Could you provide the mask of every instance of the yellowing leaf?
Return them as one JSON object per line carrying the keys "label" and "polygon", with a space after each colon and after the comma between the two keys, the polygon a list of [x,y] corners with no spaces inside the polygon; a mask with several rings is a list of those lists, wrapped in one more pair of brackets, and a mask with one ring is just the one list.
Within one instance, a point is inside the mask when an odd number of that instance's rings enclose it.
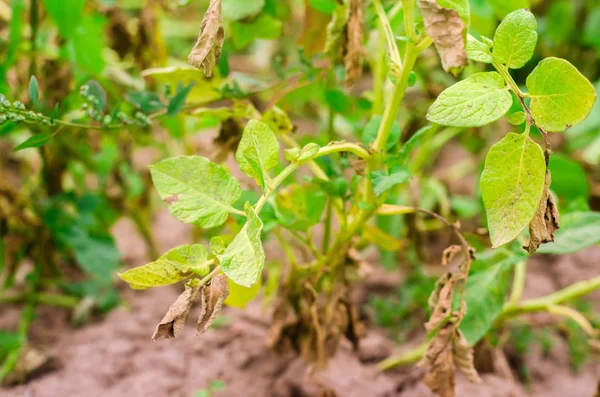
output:
{"label": "yellowing leaf", "polygon": [[224,304],[228,306],[239,308],[245,308],[247,304],[255,298],[259,294],[262,284],[262,280],[263,279],[259,278],[257,283],[249,288],[244,287],[237,284],[230,279],[228,279],[229,291],[229,296],[225,299]]}
{"label": "yellowing leaf", "polygon": [[513,12],[506,16],[500,24],[497,29],[494,36],[494,41],[492,54],[495,62],[506,65],[510,68],[517,69],[523,67],[532,56],[537,42],[537,23],[535,18],[529,10],[525,9],[521,9]]}
{"label": "yellowing leaf", "polygon": [[257,120],[250,120],[245,128],[236,153],[236,159],[242,171],[248,175],[254,178],[261,187],[266,188],[265,179],[269,170],[278,165],[279,147],[279,142],[267,124]]}
{"label": "yellowing leaf", "polygon": [[200,244],[185,245],[172,249],[163,255],[158,260],[139,267],[133,268],[121,274],[120,277],[130,285],[134,289],[144,289],[172,284],[187,278],[194,273],[201,275],[207,274],[209,269],[206,249]]}
{"label": "yellowing leaf", "polygon": [[363,228],[362,237],[371,243],[375,244],[387,251],[397,251],[403,247],[402,241],[383,231],[377,227],[370,224],[365,224]]}
{"label": "yellowing leaf", "polygon": [[531,101],[531,113],[537,125],[545,130],[553,132],[563,131],[582,122],[589,114],[597,97],[592,85],[574,66],[564,59],[554,58],[546,58],[540,62],[527,78],[526,83]]}
{"label": "yellowing leaf", "polygon": [[208,228],[218,226],[225,222],[229,213],[235,211],[231,205],[241,196],[241,188],[238,181],[221,166],[211,162],[206,158],[198,156],[180,156],[161,161],[150,166],[150,170],[153,181],[162,199],[168,204],[170,212],[182,222],[194,224]]}
{"label": "yellowing leaf", "polygon": [[249,203],[246,203],[246,210],[247,220],[240,231],[229,245],[223,254],[217,256],[219,262],[225,274],[233,281],[237,284],[248,288],[255,284],[260,278],[264,264],[265,256],[261,240],[261,232],[263,227],[263,223]]}
{"label": "yellowing leaf", "polygon": [[488,227],[493,247],[497,247],[510,241],[517,237],[533,218],[543,193],[546,167],[544,156],[541,147],[524,134],[508,133],[503,139],[491,147],[486,159],[484,170],[481,175],[480,184],[488,221]]}
{"label": "yellowing leaf", "polygon": [[430,108],[427,114],[427,119],[432,122],[443,125],[461,127],[473,127],[485,125],[498,119],[506,113],[512,104],[512,98],[506,87],[504,80],[501,75],[495,72],[483,72],[474,74],[443,91]]}

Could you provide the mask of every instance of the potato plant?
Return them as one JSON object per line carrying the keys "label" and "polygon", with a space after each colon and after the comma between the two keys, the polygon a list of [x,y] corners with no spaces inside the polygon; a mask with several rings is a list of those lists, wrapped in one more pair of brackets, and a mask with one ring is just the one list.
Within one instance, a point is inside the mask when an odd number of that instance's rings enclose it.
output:
{"label": "potato plant", "polygon": [[[146,84],[138,84],[137,76],[114,74],[118,82],[80,78],[79,99],[69,99],[66,106],[52,106],[41,72],[28,75],[28,97],[8,91],[0,99],[0,124],[30,129],[29,137],[20,141],[13,151],[38,150],[44,163],[43,200],[7,207],[22,216],[4,216],[11,233],[34,241],[39,234],[62,255],[79,264],[95,282],[82,288],[110,289],[119,259],[107,230],[117,217],[105,201],[115,202],[120,216],[132,216],[150,248],[152,262],[119,273],[120,279],[139,290],[181,283],[183,291],[156,326],[151,339],[176,338],[182,331],[194,302],[201,306],[196,328],[199,335],[209,330],[223,306],[244,307],[260,294],[272,316],[268,344],[277,351],[294,350],[315,368],[325,367],[344,337],[357,347],[367,325],[352,295],[372,270],[372,247],[377,246],[382,266],[399,266],[395,253],[402,251],[423,260],[422,248],[429,249],[419,232],[427,227],[451,241],[441,254],[444,271],[434,285],[419,270],[410,269],[419,288],[427,288],[428,302],[421,302],[421,292],[412,295],[428,315],[426,343],[380,362],[381,370],[414,363],[426,368],[425,383],[439,396],[453,396],[457,368],[472,382],[481,381],[473,361],[473,346],[510,326],[509,320],[526,313],[545,312],[568,319],[596,344],[598,333],[586,315],[569,304],[600,288],[600,277],[582,281],[550,295],[530,300],[522,299],[530,255],[568,253],[599,244],[600,217],[585,204],[572,199],[565,214],[558,198],[573,193],[569,160],[552,153],[551,141],[584,122],[597,101],[594,86],[566,58],[546,57],[529,70],[539,39],[536,18],[529,9],[513,9],[502,2],[490,1],[494,12],[505,17],[489,37],[469,34],[472,17],[468,0],[313,0],[305,2],[306,19],[327,16],[326,29],[303,33],[301,52],[281,50],[270,67],[280,80],[267,84],[251,74],[238,79],[228,77],[231,52],[246,50],[255,39],[279,40],[289,47],[281,22],[296,3],[258,0],[209,0],[195,45],[189,50],[188,67],[168,66],[159,41],[146,52],[113,44],[113,50],[139,67]],[[449,141],[463,132],[485,130],[500,138],[487,150],[478,186],[485,211],[485,234],[466,234],[427,166]],[[157,253],[148,224],[152,208],[150,194],[132,169],[132,147],[159,147],[164,158],[149,166],[149,176],[163,204],[177,220],[194,226],[196,242]],[[81,32],[98,33],[84,0],[76,2],[71,19],[56,0],[42,2],[80,76],[96,75],[102,57],[93,45],[81,49]],[[37,303],[82,307],[78,298],[43,292],[47,270],[56,267],[52,256],[26,249],[17,253],[40,261],[26,293],[0,295],[0,300],[26,303],[20,339],[25,337]],[[324,108],[314,111],[326,120],[326,134],[311,133],[308,137],[297,132],[295,114],[306,105],[298,92],[316,82],[325,84]],[[210,158],[194,154],[185,131],[190,119],[197,125],[209,119],[219,125],[218,152]],[[422,115],[406,93],[420,83],[418,75],[439,73],[448,88],[427,93],[434,98]],[[84,172],[77,172],[70,159],[52,162],[63,150],[92,172],[98,168],[100,184],[92,197],[62,188],[61,177],[85,186]],[[95,144],[93,136],[79,140],[77,150],[63,134],[68,131],[93,131],[107,148],[90,161],[84,148]],[[15,367],[20,349],[0,350],[2,379]],[[11,287],[17,268],[2,265],[4,287]],[[114,181],[123,188],[118,198],[102,194]],[[141,48],[152,29],[140,22],[138,38]],[[160,126],[170,133],[167,145],[159,142],[154,134]],[[170,157],[172,142],[182,143],[185,155]],[[455,203],[455,212],[470,213],[469,202]],[[8,64],[12,66],[18,46],[9,50]],[[510,123],[512,131],[503,133],[498,121]],[[350,121],[356,134],[340,133]],[[122,86],[131,87],[120,107]],[[432,203],[422,198],[427,194],[442,197]],[[12,12],[24,13],[18,0]],[[515,76],[525,77],[525,86],[518,85]],[[33,33],[39,22],[30,15]],[[551,170],[570,169],[556,177]],[[127,165],[119,169],[115,155]],[[32,225],[42,231],[27,234]],[[367,63],[371,79],[363,76]],[[235,165],[226,161],[232,151]],[[171,1],[160,5],[170,11]],[[347,104],[355,96],[355,109]],[[273,260],[274,252],[286,260]],[[268,100],[261,94],[275,92]]]}
{"label": "potato plant", "polygon": [[[372,8],[378,19],[379,30],[385,39],[385,53],[394,87],[388,92],[376,92],[386,106],[366,143],[334,140],[323,146],[313,142],[300,146],[295,140],[288,116],[276,106],[261,112],[251,107],[234,157],[241,171],[254,180],[261,193],[256,200],[243,200],[240,182],[224,167],[200,156],[178,156],[151,165],[153,183],[172,214],[183,222],[210,229],[233,221],[234,237],[214,235],[208,248],[199,243],[173,249],[149,264],[120,274],[122,279],[138,290],[187,280],[184,291],[157,326],[153,339],[177,337],[193,302],[198,299],[202,308],[197,332],[205,332],[224,302],[241,307],[258,294],[266,259],[262,241],[265,225],[276,222],[274,235],[285,231],[304,245],[311,256],[301,258],[280,238],[281,248],[288,256],[288,267],[282,277],[278,271],[269,271],[269,283],[275,304],[270,342],[275,348],[292,347],[316,365],[323,365],[343,335],[357,344],[363,331],[357,309],[347,297],[362,273],[356,242],[374,216],[419,213],[441,220],[455,235],[457,244],[443,251],[445,264],[460,256],[459,268],[440,277],[429,301],[432,316],[425,325],[430,341],[416,353],[422,356],[420,364],[430,369],[424,381],[438,395],[453,395],[455,365],[473,381],[479,381],[471,350],[496,321],[525,312],[541,310],[570,313],[562,304],[599,287],[600,279],[590,280],[534,302],[520,302],[527,254],[510,251],[483,274],[469,279],[470,267],[477,254],[460,232],[460,226],[426,209],[385,203],[391,190],[407,182],[411,175],[407,165],[410,152],[423,130],[401,146],[393,126],[420,54],[432,44],[437,48],[444,69],[457,75],[469,60],[490,64],[495,71],[474,73],[443,91],[430,107],[425,118],[433,125],[467,128],[484,126],[505,116],[515,100],[522,109],[510,115],[511,124],[525,126],[523,132],[509,132],[488,151],[480,183],[492,248],[508,245],[528,228],[529,236],[523,248],[530,255],[554,241],[554,233],[560,228],[559,214],[551,190],[551,176],[548,166],[552,151],[548,134],[561,132],[582,122],[590,112],[596,97],[592,84],[567,60],[550,57],[542,60],[527,78],[526,93],[512,80],[511,70],[522,68],[531,58],[537,42],[536,19],[526,8],[507,14],[492,38],[468,36],[469,4],[465,1],[402,0],[405,36],[402,52],[390,24],[389,13],[378,0],[364,4],[359,0],[339,1],[328,26],[325,53],[332,61],[345,63],[344,83],[351,86],[361,75],[364,7]],[[212,0],[204,18],[196,47],[191,52],[189,62],[210,76],[223,46],[222,7],[227,7],[227,0]],[[317,159],[341,154],[355,169],[350,191],[328,197],[320,191],[333,188]],[[514,268],[516,273],[510,302],[491,311],[481,300],[504,299],[497,277],[504,277]],[[329,211],[320,248],[314,236],[325,207]],[[295,175],[305,167],[318,182],[306,183]],[[543,139],[542,146],[531,137],[531,129],[538,130]],[[393,359],[381,365],[385,369],[399,361]],[[286,147],[284,162],[279,157],[281,146]]]}

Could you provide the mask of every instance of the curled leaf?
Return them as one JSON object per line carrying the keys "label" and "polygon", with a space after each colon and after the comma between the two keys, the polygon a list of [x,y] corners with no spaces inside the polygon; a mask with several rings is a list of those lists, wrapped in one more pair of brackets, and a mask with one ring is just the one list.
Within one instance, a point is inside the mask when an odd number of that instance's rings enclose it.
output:
{"label": "curled leaf", "polygon": [[349,18],[349,0],[338,0],[337,6],[333,12],[332,18],[327,27],[327,40],[325,48],[325,54],[334,61],[338,60],[342,53],[347,39],[346,34],[346,28]]}
{"label": "curled leaf", "polygon": [[222,24],[222,15],[221,0],[211,0],[209,7],[203,18],[198,39],[188,58],[188,63],[197,68],[202,70],[207,77],[212,77],[212,70],[221,54],[224,38],[224,30]]}
{"label": "curled leaf", "polygon": [[431,37],[440,56],[444,70],[453,74],[457,74],[468,63],[467,58],[467,54],[465,45],[468,25],[468,2],[463,6],[464,1],[458,1],[456,5],[452,8],[444,7],[450,5],[448,1],[432,0],[418,0],[417,3],[422,13],[427,33]]}
{"label": "curled leaf", "polygon": [[558,208],[555,203],[552,195],[549,189],[551,182],[551,175],[549,170],[546,170],[545,185],[543,194],[533,219],[529,225],[529,230],[530,238],[529,245],[522,247],[531,254],[535,253],[541,244],[549,243],[554,241],[554,232],[560,228]]}
{"label": "curled leaf", "polygon": [[350,87],[359,80],[362,75],[363,69],[362,65],[364,52],[363,45],[363,35],[364,13],[362,0],[349,0],[349,17],[346,31],[347,39],[347,45],[344,59],[345,65],[345,83],[346,87]]}
{"label": "curled leaf", "polygon": [[466,375],[470,382],[475,383],[480,383],[481,379],[474,365],[474,353],[473,349],[459,330],[456,331],[452,341],[452,346],[454,355],[454,359],[458,368]]}
{"label": "curled leaf", "polygon": [[444,250],[442,256],[442,263],[441,261],[442,266],[448,266],[453,260],[456,256],[456,255],[462,251],[462,247],[459,245],[451,245]]}
{"label": "curled leaf", "polygon": [[177,337],[184,327],[187,316],[196,297],[199,287],[199,279],[194,279],[186,283],[184,292],[180,294],[176,301],[170,306],[166,314],[157,326],[151,340],[168,339]]}
{"label": "curled leaf", "polygon": [[213,277],[210,285],[203,288],[201,295],[201,312],[198,320],[197,327],[198,335],[203,334],[213,323],[223,304],[224,300],[228,297],[229,293],[228,278],[222,274],[218,274]]}

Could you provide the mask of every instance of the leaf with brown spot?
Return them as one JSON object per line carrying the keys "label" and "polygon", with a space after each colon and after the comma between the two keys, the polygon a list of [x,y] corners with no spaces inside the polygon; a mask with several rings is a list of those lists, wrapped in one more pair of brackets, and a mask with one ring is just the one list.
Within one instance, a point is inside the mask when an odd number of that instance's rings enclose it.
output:
{"label": "leaf with brown spot", "polygon": [[363,69],[363,57],[364,53],[363,42],[363,33],[364,17],[363,0],[349,0],[349,15],[346,32],[347,40],[344,60],[345,66],[345,86],[349,87],[353,85],[359,80],[362,75]]}
{"label": "leaf with brown spot", "polygon": [[[425,357],[428,357],[427,362],[430,368],[424,378],[424,382],[432,392],[442,397],[455,397],[454,389],[455,387],[455,369],[450,341],[449,339],[446,341],[447,336],[439,337],[440,333],[445,334],[449,333],[447,329],[442,329],[431,344]],[[452,324],[448,323],[446,327],[451,328]],[[425,364],[418,363],[421,366]]]}
{"label": "leaf with brown spot", "polygon": [[452,340],[452,346],[454,355],[454,359],[458,368],[466,375],[470,382],[475,383],[480,383],[481,379],[474,365],[474,352],[472,348],[459,330],[457,329]]}
{"label": "leaf with brown spot", "polygon": [[463,0],[455,2],[456,4],[453,9],[441,7],[440,3],[449,6],[448,1],[441,2],[440,0],[418,0],[417,3],[422,13],[427,33],[431,37],[440,56],[444,70],[455,75],[465,66],[468,64],[468,60],[466,50],[466,44],[468,24],[468,16],[469,10],[468,3]]}
{"label": "leaf with brown spot", "polygon": [[178,336],[184,327],[187,316],[196,297],[199,287],[199,279],[193,279],[186,283],[184,292],[180,294],[176,301],[170,306],[166,314],[157,326],[152,337],[152,340],[166,339],[174,338]]}
{"label": "leaf with brown spot", "polygon": [[553,197],[549,189],[551,182],[551,175],[549,170],[546,170],[545,183],[544,191],[537,210],[529,226],[530,244],[522,247],[531,254],[535,253],[541,244],[554,241],[554,232],[559,229],[559,213]]}
{"label": "leaf with brown spot", "polygon": [[210,326],[214,321],[222,306],[224,301],[229,294],[228,278],[222,274],[218,274],[213,277],[210,285],[203,288],[201,296],[201,313],[198,320],[197,327],[198,335],[203,334]]}
{"label": "leaf with brown spot", "polygon": [[451,245],[444,250],[442,256],[442,263],[441,261],[442,266],[447,266],[453,261],[457,254],[461,252],[462,250],[462,246],[458,245]]}
{"label": "leaf with brown spot", "polygon": [[197,41],[188,58],[188,63],[197,68],[203,70],[206,77],[212,77],[212,71],[218,60],[221,54],[224,38],[224,30],[222,24],[222,15],[221,0],[211,0],[209,7],[204,16]]}

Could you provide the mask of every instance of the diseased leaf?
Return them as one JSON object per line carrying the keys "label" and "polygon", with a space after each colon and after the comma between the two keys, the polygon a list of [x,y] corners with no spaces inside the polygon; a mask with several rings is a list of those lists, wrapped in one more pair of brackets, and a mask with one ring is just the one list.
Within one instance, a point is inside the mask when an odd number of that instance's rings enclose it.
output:
{"label": "diseased leaf", "polygon": [[469,22],[469,5],[468,0],[417,0],[417,4],[421,11],[424,21],[427,34],[431,37],[440,56],[444,70],[456,75],[462,68],[468,64],[466,48],[467,33]]}
{"label": "diseased leaf", "polygon": [[551,132],[559,132],[576,125],[583,121],[589,114],[597,97],[592,84],[571,64],[563,59],[550,57],[541,61],[527,78],[526,83],[531,101],[530,109],[537,126]]}
{"label": "diseased leaf", "polygon": [[529,244],[523,247],[526,250],[531,254],[535,253],[540,245],[554,241],[554,232],[559,229],[559,216],[558,209],[554,201],[550,188],[552,178],[551,177],[550,171],[546,171],[544,191],[537,210],[534,217],[529,226],[529,231],[530,239]]}
{"label": "diseased leaf", "polygon": [[211,0],[209,7],[204,16],[197,41],[188,58],[188,63],[197,68],[203,70],[206,77],[212,77],[212,71],[218,60],[221,54],[224,38],[224,29],[222,25],[222,17],[221,0]]}
{"label": "diseased leaf", "polygon": [[213,255],[217,255],[222,253],[226,250],[226,245],[222,237],[218,236],[215,236],[210,239],[210,250]]}
{"label": "diseased leaf", "polygon": [[458,245],[452,245],[443,250],[441,265],[443,266],[447,266],[453,261],[457,254],[461,253],[462,251],[462,246]]}
{"label": "diseased leaf", "polygon": [[250,120],[245,128],[236,153],[236,159],[242,171],[248,175],[254,178],[261,187],[266,188],[264,178],[270,170],[278,164],[279,148],[279,142],[267,124],[257,120]]}
{"label": "diseased leaf", "polygon": [[194,224],[208,228],[218,226],[225,222],[229,213],[234,209],[230,206],[241,196],[241,188],[238,181],[222,167],[201,156],[180,156],[167,159],[150,166],[151,176],[160,196],[167,204],[171,213],[182,222]]}
{"label": "diseased leaf", "polygon": [[337,2],[337,6],[333,12],[331,20],[327,27],[327,40],[324,52],[330,58],[335,61],[339,59],[343,52],[347,40],[346,33],[346,27],[350,16],[349,7],[349,0],[342,0],[341,2]]}
{"label": "diseased leaf", "polygon": [[172,284],[188,278],[194,273],[202,276],[207,274],[209,270],[208,259],[208,254],[204,246],[197,244],[192,245],[184,245],[171,249],[157,260],[140,267],[133,268],[118,275],[134,289],[144,289]]}
{"label": "diseased leaf", "polygon": [[554,234],[554,242],[546,244],[540,247],[537,252],[551,254],[563,254],[575,252],[594,245],[600,243],[600,212],[574,212],[565,214],[561,216],[561,228]]}
{"label": "diseased leaf", "polygon": [[443,91],[430,108],[427,114],[427,119],[432,122],[443,125],[461,127],[474,127],[486,125],[502,117],[508,110],[512,103],[511,95],[508,91],[501,75],[495,72],[483,72],[474,74]]}
{"label": "diseased leaf", "polygon": [[226,300],[229,294],[229,290],[228,279],[222,274],[216,274],[212,279],[210,285],[203,288],[201,295],[201,310],[197,325],[197,334],[200,335],[207,331],[209,327],[213,324],[217,315],[220,311],[224,301]]}
{"label": "diseased leaf", "polygon": [[452,347],[454,355],[454,359],[458,368],[463,372],[471,383],[480,383],[481,379],[474,365],[474,352],[472,348],[459,330],[457,330],[452,341]]}
{"label": "diseased leaf", "polygon": [[40,133],[35,135],[34,135],[29,138],[25,141],[20,144],[13,149],[13,153],[24,149],[31,148],[39,147],[45,144],[52,138],[52,134],[48,133]]}
{"label": "diseased leaf", "polygon": [[249,288],[238,285],[228,278],[229,294],[226,300],[225,298],[224,304],[231,307],[241,308],[245,308],[247,304],[255,298],[259,294],[262,284],[262,280],[263,279],[259,278],[258,282]]}
{"label": "diseased leaf", "polygon": [[199,279],[194,279],[185,284],[185,290],[169,308],[166,314],[157,326],[152,336],[152,340],[167,339],[174,338],[178,336],[184,327],[187,316],[196,297],[199,287]]}
{"label": "diseased leaf", "polygon": [[533,218],[543,193],[546,166],[544,155],[541,148],[525,134],[508,133],[502,140],[492,146],[486,158],[484,170],[481,175],[480,184],[483,200],[487,215],[489,232],[493,247],[497,247],[510,241],[517,237]]}
{"label": "diseased leaf", "polygon": [[363,54],[364,56],[363,39],[364,11],[363,0],[349,0],[349,15],[346,32],[347,42],[344,58],[345,68],[345,87],[351,87],[359,80],[362,75],[363,69]]}
{"label": "diseased leaf", "polygon": [[233,281],[237,284],[248,288],[255,284],[261,275],[264,264],[265,256],[261,240],[261,234],[263,223],[249,203],[246,203],[246,209],[247,220],[240,231],[229,245],[223,254],[217,256],[219,262],[225,274]]}
{"label": "diseased leaf", "polygon": [[537,41],[537,22],[533,14],[527,9],[521,9],[508,14],[502,21],[496,30],[494,37],[494,42],[492,54],[495,62],[506,65],[510,68],[517,69],[522,67],[532,58]]}
{"label": "diseased leaf", "polygon": [[480,62],[489,63],[493,63],[493,58],[490,50],[490,46],[478,40],[474,37],[468,34],[467,39],[466,50],[468,59]]}

